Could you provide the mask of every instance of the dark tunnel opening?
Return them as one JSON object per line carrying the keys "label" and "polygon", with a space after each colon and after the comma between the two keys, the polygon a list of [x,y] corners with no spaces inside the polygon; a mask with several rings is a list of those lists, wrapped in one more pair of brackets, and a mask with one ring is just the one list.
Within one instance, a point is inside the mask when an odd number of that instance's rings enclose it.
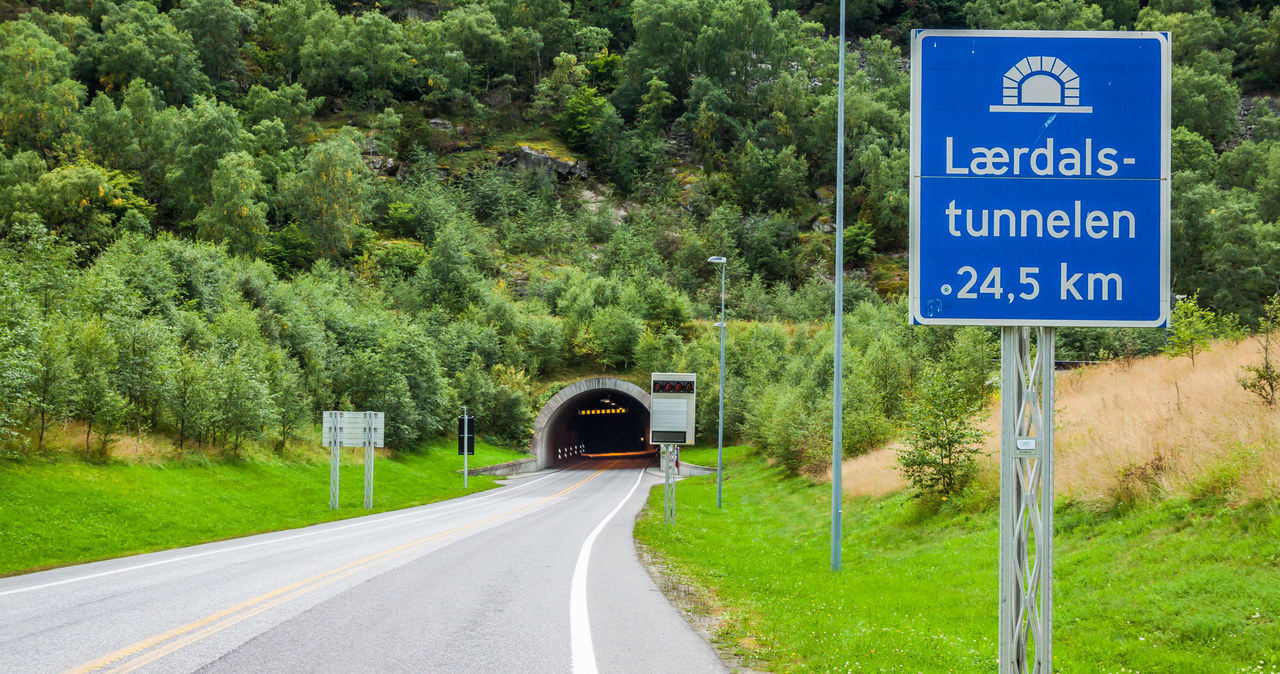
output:
{"label": "dark tunnel opening", "polygon": [[630,395],[616,390],[598,389],[582,393],[560,406],[548,427],[547,446],[552,464],[568,461],[610,459],[628,455],[642,455],[652,452],[647,440],[649,424],[649,412],[645,405]]}

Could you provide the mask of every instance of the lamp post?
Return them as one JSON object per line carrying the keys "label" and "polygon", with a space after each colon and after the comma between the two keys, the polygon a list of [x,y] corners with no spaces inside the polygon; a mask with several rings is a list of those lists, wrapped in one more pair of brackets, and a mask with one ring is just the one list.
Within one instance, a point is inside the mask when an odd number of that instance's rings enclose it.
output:
{"label": "lamp post", "polygon": [[717,509],[722,507],[723,438],[724,391],[725,373],[725,346],[726,326],[724,313],[725,297],[725,274],[727,259],[722,256],[713,256],[708,259],[709,263],[720,265],[722,286],[720,296],[721,302],[720,321],[716,325],[720,330],[719,401],[718,441],[717,464]]}
{"label": "lamp post", "polygon": [[841,483],[843,450],[843,333],[844,255],[843,247],[844,229],[844,124],[845,120],[844,103],[846,46],[845,42],[846,0],[840,0],[840,15],[838,80],[836,178],[835,299],[833,409],[832,486],[831,537],[831,571],[839,571],[841,567],[842,515],[842,487]]}

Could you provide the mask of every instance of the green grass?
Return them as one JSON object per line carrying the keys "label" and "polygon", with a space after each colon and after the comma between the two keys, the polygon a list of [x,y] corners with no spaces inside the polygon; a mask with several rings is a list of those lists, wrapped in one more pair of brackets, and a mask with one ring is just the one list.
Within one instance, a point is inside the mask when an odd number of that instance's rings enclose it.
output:
{"label": "green grass", "polygon": [[[698,445],[690,447],[681,447],[680,452],[680,461],[700,466],[713,467],[717,466],[717,454],[718,450],[715,445],[707,446]],[[751,450],[748,445],[724,446],[724,461],[726,465],[745,456]],[[726,475],[729,473],[726,468]]]}
{"label": "green grass", "polygon": [[[841,572],[830,572],[830,487],[784,477],[757,457],[742,457],[726,468],[724,510],[716,511],[714,476],[687,479],[677,486],[677,522],[670,528],[661,522],[661,489],[654,490],[636,535],[668,563],[678,577],[704,591],[721,620],[716,641],[757,667],[777,671],[992,672],[996,666],[998,510],[982,499],[928,503],[898,495],[879,500],[845,500]],[[1171,501],[1121,513],[1097,513],[1072,505],[1058,508],[1055,544],[1055,668],[1061,672],[1280,672],[1280,509],[1274,501],[1232,509],[1220,503]]]}
{"label": "green grass", "polygon": [[[328,510],[330,468],[327,459],[310,462],[274,462],[266,458],[237,463],[204,463],[141,465],[117,461],[103,466],[78,463],[0,463],[0,575],[176,547],[368,514],[363,508],[363,467],[361,450],[345,450],[340,472],[340,510]],[[471,476],[468,490],[462,488],[462,458],[456,454],[456,440],[442,437],[417,454],[375,461],[373,498],[374,512],[423,504],[493,488],[495,477]],[[471,468],[528,457],[524,454],[478,442],[475,455],[468,459]]]}

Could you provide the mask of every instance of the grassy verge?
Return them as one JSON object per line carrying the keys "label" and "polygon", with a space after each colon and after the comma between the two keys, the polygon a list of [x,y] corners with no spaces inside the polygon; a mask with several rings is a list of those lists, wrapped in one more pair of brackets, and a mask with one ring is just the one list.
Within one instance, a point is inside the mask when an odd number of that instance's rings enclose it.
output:
{"label": "grassy verge", "polygon": [[[845,502],[842,572],[829,571],[830,487],[785,477],[749,455],[726,467],[725,508],[716,511],[714,476],[687,479],[677,486],[677,520],[672,528],[661,523],[661,491],[655,489],[636,534],[683,582],[701,589],[719,615],[718,642],[750,665],[775,671],[992,672],[996,663],[997,571],[997,510],[989,501],[925,503],[897,495],[878,500],[850,499]],[[1055,667],[1060,672],[1280,672],[1280,508],[1272,501],[1233,509],[1220,502],[1178,500],[1112,514],[1068,506],[1058,509],[1055,545]]]}
{"label": "grassy verge", "polygon": [[[718,448],[714,445],[709,446],[703,446],[681,447],[680,452],[680,461],[702,466],[713,467],[717,466],[717,458]],[[750,451],[750,447],[743,445],[724,447],[724,460],[727,465],[744,457]]]}
{"label": "grassy verge", "polygon": [[[147,465],[119,461],[104,465],[29,462],[0,465],[0,575],[176,547],[368,514],[363,508],[363,465],[359,450],[347,450],[340,468],[340,510],[329,510],[329,466],[327,460],[277,462],[262,457],[241,463],[167,463]],[[494,477],[469,477],[469,490],[462,488],[461,462],[452,439],[440,439],[421,452],[396,459],[380,459],[375,462],[373,500],[374,512],[424,504],[494,487]],[[528,455],[480,443],[468,464],[473,467],[511,461]]]}

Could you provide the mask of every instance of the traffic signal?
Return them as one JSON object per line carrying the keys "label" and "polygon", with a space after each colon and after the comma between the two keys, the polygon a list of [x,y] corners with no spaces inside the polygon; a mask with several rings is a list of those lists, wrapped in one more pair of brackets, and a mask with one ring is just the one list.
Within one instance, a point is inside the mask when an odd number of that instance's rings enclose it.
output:
{"label": "traffic signal", "polygon": [[695,382],[690,380],[653,380],[650,390],[654,393],[679,393],[690,394],[694,393]]}

